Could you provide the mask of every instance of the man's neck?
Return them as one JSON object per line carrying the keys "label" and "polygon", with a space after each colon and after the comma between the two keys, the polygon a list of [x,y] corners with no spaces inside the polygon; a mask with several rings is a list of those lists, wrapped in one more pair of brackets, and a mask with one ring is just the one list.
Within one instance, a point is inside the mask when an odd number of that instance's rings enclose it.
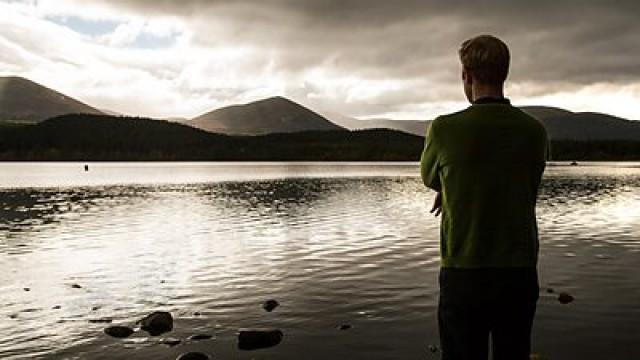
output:
{"label": "man's neck", "polygon": [[481,98],[489,98],[500,99],[504,98],[504,94],[502,86],[496,87],[498,86],[489,86],[482,84],[473,84],[472,92],[473,98],[472,100],[475,101]]}

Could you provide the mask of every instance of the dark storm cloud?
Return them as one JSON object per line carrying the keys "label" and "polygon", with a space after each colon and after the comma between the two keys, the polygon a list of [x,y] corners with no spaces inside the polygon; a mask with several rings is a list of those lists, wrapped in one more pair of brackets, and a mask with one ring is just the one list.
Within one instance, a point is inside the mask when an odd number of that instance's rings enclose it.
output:
{"label": "dark storm cloud", "polygon": [[181,1],[115,0],[107,3],[143,13],[186,17],[195,24],[195,40],[204,44],[227,42],[255,45],[269,49],[282,69],[293,72],[330,62],[335,68],[369,77],[405,78],[430,76],[450,80],[457,78],[457,63],[451,63],[460,42],[470,36],[480,33],[493,33],[505,39],[514,53],[512,80],[559,81],[583,84],[601,81],[624,82],[640,79],[640,43],[636,34],[640,32],[640,22],[636,20],[640,11],[640,2],[634,1],[484,1],[435,1],[413,0],[397,1],[379,0],[311,1],[291,0],[231,0],[225,1],[185,0]]}

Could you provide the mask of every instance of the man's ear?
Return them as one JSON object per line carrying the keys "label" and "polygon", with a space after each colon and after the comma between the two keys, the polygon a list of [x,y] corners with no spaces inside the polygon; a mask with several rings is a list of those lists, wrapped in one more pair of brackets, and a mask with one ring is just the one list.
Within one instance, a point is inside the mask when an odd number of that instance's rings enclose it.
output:
{"label": "man's ear", "polygon": [[462,72],[462,79],[464,83],[472,84],[472,77],[470,71],[465,67],[463,67]]}

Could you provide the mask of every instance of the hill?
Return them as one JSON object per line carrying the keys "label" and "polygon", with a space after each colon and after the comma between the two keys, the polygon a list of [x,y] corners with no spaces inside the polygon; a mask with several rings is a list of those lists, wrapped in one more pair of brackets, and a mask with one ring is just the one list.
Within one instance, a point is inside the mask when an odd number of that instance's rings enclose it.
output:
{"label": "hill", "polygon": [[426,131],[427,121],[413,120],[400,120],[378,119],[359,119],[332,112],[323,112],[324,116],[334,123],[349,130],[378,129],[390,129],[400,131],[411,134],[420,136],[424,136]]}
{"label": "hill", "polygon": [[65,95],[29,80],[24,78],[11,76],[12,77],[0,77],[0,121],[7,121],[25,123],[35,123],[59,115],[74,113],[79,113],[100,114],[101,111]]}
{"label": "hill", "polygon": [[283,133],[316,130],[344,130],[343,128],[333,123],[322,116],[284,97],[273,97],[241,105],[235,105],[221,108],[199,116],[184,123],[198,128],[212,132],[237,135],[260,135],[272,133]]}
{"label": "hill", "polygon": [[521,109],[539,119],[546,127],[552,139],[565,140],[591,141],[614,140],[625,140],[640,141],[640,121],[636,121],[624,119],[607,114],[588,112],[572,112],[557,108],[536,106],[531,108],[526,106]]}
{"label": "hill", "polygon": [[256,136],[232,136],[207,132],[193,127],[163,120],[95,115],[66,115],[47,120],[35,125],[11,126],[0,127],[0,160],[11,161],[45,161],[49,160],[66,161],[98,161],[102,160],[117,161],[149,161],[198,160],[221,161],[231,160],[274,161],[385,161],[418,160],[423,146],[424,138],[396,131],[386,130],[345,131],[341,130],[311,131],[288,133],[278,133]]}

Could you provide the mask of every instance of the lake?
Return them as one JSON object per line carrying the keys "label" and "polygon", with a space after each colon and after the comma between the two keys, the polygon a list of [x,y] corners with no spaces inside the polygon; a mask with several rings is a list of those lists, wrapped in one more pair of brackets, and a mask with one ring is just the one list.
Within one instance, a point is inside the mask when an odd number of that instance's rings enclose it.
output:
{"label": "lake", "polygon": [[[89,171],[84,171],[84,163],[1,163],[0,176],[0,359],[174,359],[185,351],[205,351],[217,359],[439,359],[439,353],[429,352],[429,345],[438,345],[436,317],[439,261],[439,219],[428,214],[434,194],[422,186],[416,163],[89,163]],[[537,209],[541,244],[539,269],[541,290],[533,337],[533,351],[547,359],[640,359],[640,163],[584,163],[577,166],[548,165]],[[105,322],[128,325],[155,310],[170,311],[175,318],[174,331],[154,338],[141,331],[124,340],[104,335]],[[238,328],[275,327],[285,332],[283,342],[274,348],[252,351],[237,351]],[[173,347],[160,343],[167,338],[183,339],[199,333],[214,335],[211,340],[187,341]],[[269,314],[262,309],[263,301],[274,298],[282,304]],[[561,291],[575,296],[575,302],[562,305],[556,299]],[[349,330],[338,330],[344,324],[352,325]]]}

